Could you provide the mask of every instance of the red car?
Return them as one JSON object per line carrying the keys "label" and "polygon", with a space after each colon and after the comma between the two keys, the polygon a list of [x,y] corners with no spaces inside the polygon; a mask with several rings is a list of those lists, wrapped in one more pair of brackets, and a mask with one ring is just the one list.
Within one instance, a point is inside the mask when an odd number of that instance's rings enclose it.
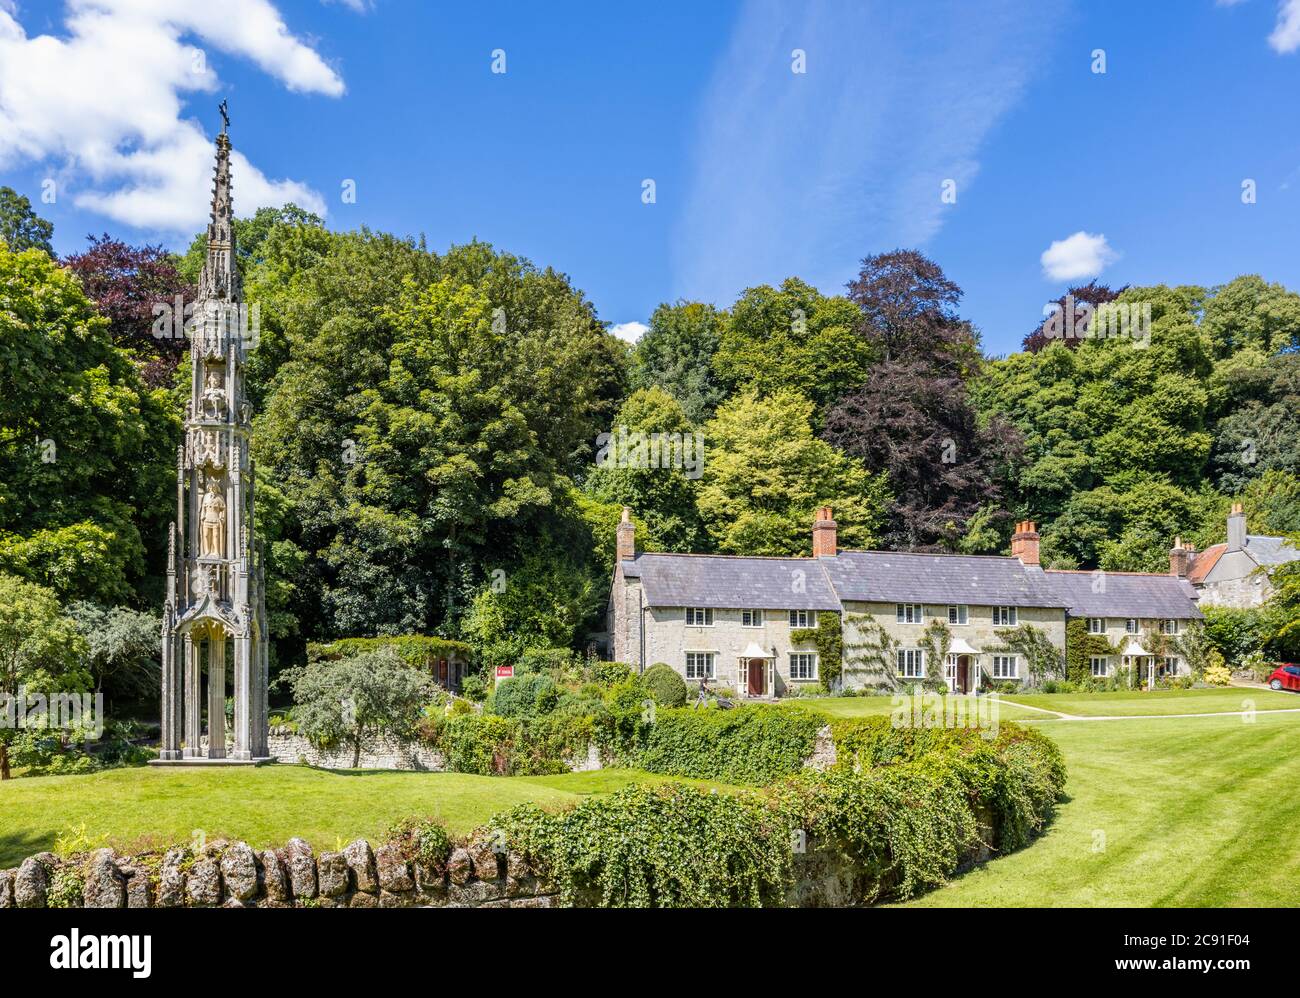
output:
{"label": "red car", "polygon": [[1292,663],[1283,663],[1269,677],[1267,681],[1268,686],[1274,690],[1287,690],[1300,691],[1300,665]]}

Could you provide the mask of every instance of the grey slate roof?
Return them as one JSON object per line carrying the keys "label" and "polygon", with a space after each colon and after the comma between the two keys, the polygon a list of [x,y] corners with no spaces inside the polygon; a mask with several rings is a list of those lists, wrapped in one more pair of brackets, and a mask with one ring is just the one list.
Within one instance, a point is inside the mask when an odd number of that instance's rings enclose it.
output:
{"label": "grey slate roof", "polygon": [[1195,606],[1196,590],[1189,581],[1168,575],[1080,571],[1049,571],[1045,573],[1052,587],[1069,602],[1070,614],[1077,617],[1150,618],[1173,619],[1203,619],[1203,614]]}
{"label": "grey slate roof", "polygon": [[640,553],[633,560],[620,562],[624,577],[640,579],[648,606],[689,606],[719,609],[736,608],[839,610],[840,604],[829,584],[819,561],[809,558],[766,558]]}
{"label": "grey slate roof", "polygon": [[821,558],[832,585],[841,600],[891,603],[904,602],[940,604],[1011,605],[1026,607],[1068,607],[1068,601],[1047,583],[1044,572],[1040,567],[1024,566],[1017,558],[874,551],[841,551],[833,558]]}
{"label": "grey slate roof", "polygon": [[1248,535],[1246,539],[1246,551],[1262,566],[1273,566],[1283,564],[1300,559],[1300,550],[1292,547],[1285,537],[1264,535]]}
{"label": "grey slate roof", "polygon": [[1155,574],[1101,573],[1105,585],[1097,586],[1098,573],[1057,571],[1022,565],[1017,558],[872,551],[842,551],[832,558],[756,558],[728,556],[642,553],[619,564],[625,577],[641,581],[647,606],[680,607],[841,610],[841,600],[856,602],[995,605],[1065,609],[1075,617],[1203,619],[1195,604],[1196,590],[1188,580]]}

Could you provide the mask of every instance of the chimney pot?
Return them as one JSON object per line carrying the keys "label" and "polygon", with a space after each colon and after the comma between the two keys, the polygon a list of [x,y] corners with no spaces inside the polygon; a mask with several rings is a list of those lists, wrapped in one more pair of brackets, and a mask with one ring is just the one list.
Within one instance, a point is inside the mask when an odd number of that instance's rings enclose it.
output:
{"label": "chimney pot", "polygon": [[630,507],[624,506],[622,510],[621,519],[616,532],[616,558],[618,562],[633,560],[636,552],[635,537],[635,527],[630,518]]}
{"label": "chimney pot", "polygon": [[1183,578],[1187,577],[1193,558],[1193,551],[1183,546],[1181,536],[1176,536],[1174,547],[1169,552],[1170,575],[1177,578]]}
{"label": "chimney pot", "polygon": [[1039,548],[1040,536],[1036,530],[1035,522],[1030,519],[1016,523],[1016,530],[1011,539],[1011,554],[1027,566],[1036,566],[1040,564],[1040,553]]}
{"label": "chimney pot", "polygon": [[1233,503],[1231,512],[1227,519],[1227,543],[1226,550],[1230,552],[1240,551],[1245,547],[1246,539],[1246,519],[1242,507],[1242,503]]}
{"label": "chimney pot", "polygon": [[813,527],[812,538],[812,549],[813,557],[834,557],[837,553],[837,525],[833,518],[833,512],[831,506],[821,506],[818,511]]}

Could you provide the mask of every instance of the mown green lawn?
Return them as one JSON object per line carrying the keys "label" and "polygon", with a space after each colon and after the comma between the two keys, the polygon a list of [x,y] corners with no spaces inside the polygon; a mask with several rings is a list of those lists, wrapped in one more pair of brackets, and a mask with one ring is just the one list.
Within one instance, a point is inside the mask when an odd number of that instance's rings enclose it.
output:
{"label": "mown green lawn", "polygon": [[1067,796],[1047,834],[1029,847],[964,874],[949,885],[909,903],[920,906],[1300,906],[1300,851],[1294,842],[1300,823],[1300,796],[1295,791],[1300,744],[1300,715],[1261,712],[1248,722],[1238,717],[1183,717],[1170,719],[1099,721],[1044,720],[1036,726],[1062,746],[1069,770]]}
{"label": "mown green lawn", "polygon": [[670,778],[621,769],[535,778],[501,778],[449,773],[333,772],[286,765],[251,768],[131,768],[81,776],[23,778],[0,783],[0,868],[12,866],[28,855],[54,847],[56,837],[85,822],[86,834],[120,849],[155,847],[187,841],[199,830],[209,839],[222,837],[244,839],[257,849],[282,844],[291,836],[303,837],[319,850],[360,837],[379,839],[394,820],[413,815],[437,816],[455,833],[468,832],[502,810],[526,801],[552,807],[576,802],[589,793],[611,791],[633,782],[660,782]]}
{"label": "mown green lawn", "polygon": [[[842,697],[808,698],[786,700],[781,703],[805,708],[832,718],[849,718],[890,715],[897,707],[893,698],[888,696],[866,696],[862,697]],[[1019,708],[1003,699],[998,703],[998,720],[1017,720],[1043,716],[1040,712]]]}
{"label": "mown green lawn", "polygon": [[1154,691],[1149,693],[1126,691],[1084,694],[1005,694],[1002,700],[1079,716],[1177,715],[1243,711],[1252,709],[1261,711],[1291,709],[1300,710],[1300,695],[1245,687],[1231,687],[1218,689]]}

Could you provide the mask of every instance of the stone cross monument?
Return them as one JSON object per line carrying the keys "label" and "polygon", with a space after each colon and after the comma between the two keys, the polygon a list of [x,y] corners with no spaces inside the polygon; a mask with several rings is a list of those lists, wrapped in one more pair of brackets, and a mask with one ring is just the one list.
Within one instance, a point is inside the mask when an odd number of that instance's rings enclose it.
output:
{"label": "stone cross monument", "polygon": [[[249,453],[251,407],[244,396],[244,364],[251,345],[235,260],[228,118],[222,101],[223,132],[216,138],[216,164],[206,260],[202,271],[190,329],[191,397],[187,404],[183,445],[178,449],[177,518],[170,528],[166,599],[162,627],[162,732],[159,764],[252,763],[268,756],[268,686],[267,627],[262,546],[255,540],[253,509],[253,468]],[[233,747],[227,754],[226,699],[228,662],[234,706]],[[202,748],[205,675],[208,745]]]}

